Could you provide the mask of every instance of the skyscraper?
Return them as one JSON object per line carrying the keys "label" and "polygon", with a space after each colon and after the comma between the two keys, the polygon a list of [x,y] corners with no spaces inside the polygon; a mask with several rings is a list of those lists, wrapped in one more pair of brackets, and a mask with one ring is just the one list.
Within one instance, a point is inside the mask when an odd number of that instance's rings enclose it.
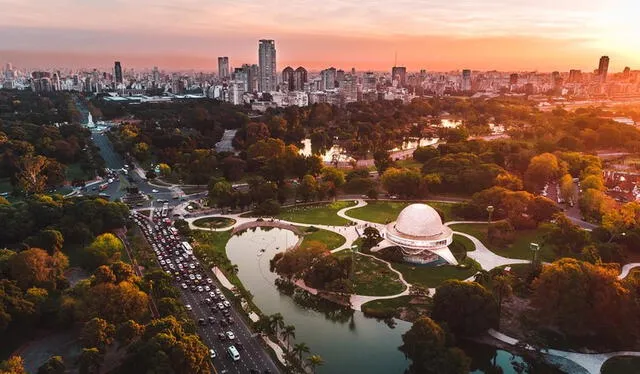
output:
{"label": "skyscraper", "polygon": [[400,87],[404,87],[406,83],[406,67],[399,66],[395,66],[393,67],[392,68],[392,82],[397,80],[399,88]]}
{"label": "skyscraper", "polygon": [[258,91],[264,92],[275,91],[277,82],[276,69],[276,57],[275,40],[259,40],[259,78]]}
{"label": "skyscraper", "polygon": [[294,69],[289,66],[287,66],[282,72],[282,80],[283,84],[287,89],[289,91],[293,91],[294,89]]}
{"label": "skyscraper", "polygon": [[333,89],[335,88],[336,76],[337,70],[333,67],[331,67],[322,71],[321,70],[322,85],[322,89],[327,90]]}
{"label": "skyscraper", "polygon": [[123,78],[122,69],[120,61],[115,61],[114,70],[115,83],[123,83]]}
{"label": "skyscraper", "polygon": [[465,68],[462,72],[462,83],[461,87],[462,91],[470,91],[471,89],[471,70]]}
{"label": "skyscraper", "polygon": [[220,79],[228,79],[230,74],[229,61],[228,57],[218,57],[218,75]]}
{"label": "skyscraper", "polygon": [[607,77],[609,62],[609,57],[607,56],[603,56],[600,58],[598,70],[598,75],[600,78],[601,82],[605,82]]}
{"label": "skyscraper", "polygon": [[293,89],[296,91],[302,91],[304,90],[304,86],[307,81],[307,70],[304,68],[300,66],[294,71],[293,80],[294,80]]}

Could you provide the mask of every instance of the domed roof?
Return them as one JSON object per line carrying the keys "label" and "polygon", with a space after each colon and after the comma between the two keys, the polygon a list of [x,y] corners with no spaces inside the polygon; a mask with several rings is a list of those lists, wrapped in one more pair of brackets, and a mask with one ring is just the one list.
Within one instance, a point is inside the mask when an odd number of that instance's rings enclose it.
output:
{"label": "domed roof", "polygon": [[431,207],[425,204],[411,204],[401,211],[394,226],[395,230],[402,234],[414,237],[432,237],[442,234],[445,229],[442,223],[442,221],[437,211]]}

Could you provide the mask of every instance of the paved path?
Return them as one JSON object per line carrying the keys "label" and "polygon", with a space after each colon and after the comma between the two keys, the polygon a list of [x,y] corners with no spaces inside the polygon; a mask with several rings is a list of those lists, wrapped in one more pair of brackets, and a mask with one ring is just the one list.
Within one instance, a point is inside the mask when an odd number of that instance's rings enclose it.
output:
{"label": "paved path", "polygon": [[[593,354],[574,352],[564,351],[552,349],[542,349],[541,352],[549,356],[561,357],[570,360],[584,368],[588,373],[595,374],[600,374],[603,364],[610,358],[618,356],[633,356],[640,357],[640,352],[628,351],[624,351],[604,353],[593,353]],[[488,332],[491,336],[507,344],[514,346],[520,343],[517,339],[508,336],[491,328]],[[529,345],[524,345],[524,349],[533,350],[534,348]]]}
{"label": "paved path", "polygon": [[638,267],[640,267],[640,263],[630,263],[624,265],[621,270],[621,274],[618,277],[618,279],[622,279],[627,277],[632,269]]}

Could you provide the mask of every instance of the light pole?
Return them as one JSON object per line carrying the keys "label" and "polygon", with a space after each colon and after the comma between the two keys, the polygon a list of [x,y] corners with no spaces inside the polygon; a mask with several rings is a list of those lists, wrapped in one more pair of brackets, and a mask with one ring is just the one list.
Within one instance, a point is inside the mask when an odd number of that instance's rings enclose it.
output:
{"label": "light pole", "polygon": [[532,267],[535,269],[537,266],[538,257],[538,253],[540,249],[540,247],[538,243],[531,242],[530,245],[530,249],[532,252]]}
{"label": "light pole", "polygon": [[488,222],[489,226],[491,224],[492,216],[493,210],[494,212],[494,207],[492,205],[488,205],[486,209],[488,213]]}

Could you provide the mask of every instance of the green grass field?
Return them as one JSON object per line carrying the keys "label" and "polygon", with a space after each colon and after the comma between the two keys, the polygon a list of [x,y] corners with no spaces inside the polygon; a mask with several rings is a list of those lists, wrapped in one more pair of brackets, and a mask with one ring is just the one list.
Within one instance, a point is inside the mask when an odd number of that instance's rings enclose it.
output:
{"label": "green grass field", "polygon": [[380,318],[387,318],[396,316],[400,308],[405,308],[412,314],[416,316],[423,315],[431,309],[431,299],[427,298],[423,299],[417,298],[413,296],[407,295],[389,299],[383,299],[371,301],[362,305],[362,310],[365,315]]}
{"label": "green grass field", "polygon": [[436,287],[446,280],[453,279],[463,280],[472,276],[480,270],[480,265],[468,257],[461,263],[469,267],[464,268],[451,265],[433,266],[418,266],[410,264],[400,263],[393,263],[392,266],[403,274],[406,281],[412,284],[418,284],[427,287]]}
{"label": "green grass field", "polygon": [[338,201],[331,203],[288,207],[282,210],[278,217],[280,219],[292,222],[311,224],[339,226],[347,225],[349,221],[338,216],[336,214],[339,210],[356,204],[352,201]]}
{"label": "green grass field", "polygon": [[[386,264],[374,258],[359,254],[354,254],[354,268],[353,281],[355,294],[373,296],[383,296],[396,294],[404,291],[404,286],[401,282],[397,274],[390,270]],[[351,256],[351,251],[343,250],[333,255],[341,257]]]}
{"label": "green grass field", "polygon": [[[353,218],[379,223],[387,223],[396,220],[399,213],[407,206],[418,201],[411,202],[409,201],[380,201],[376,202],[368,202],[367,206],[347,211],[346,214]],[[425,203],[441,211],[444,215],[444,222],[453,220],[457,218],[452,213],[452,207],[456,204],[450,203],[432,202],[426,201]]]}
{"label": "green grass field", "polygon": [[205,218],[198,219],[193,222],[194,226],[205,228],[214,228],[214,229],[230,227],[237,222],[233,219],[224,217],[207,217]]}
{"label": "green grass field", "polygon": [[626,356],[618,356],[610,359],[605,362],[601,370],[601,374],[635,374],[640,373],[640,357]]}
{"label": "green grass field", "polygon": [[[495,253],[505,257],[529,260],[533,257],[530,248],[530,242],[542,243],[543,237],[547,232],[547,230],[540,228],[532,230],[524,230],[516,231],[514,242],[505,246],[497,246],[489,243],[487,237],[487,224],[483,223],[473,224],[458,224],[449,226],[455,231],[463,232],[473,236],[480,240],[488,248]],[[539,260],[551,262],[558,258],[557,254],[549,247],[542,246],[539,256]]]}
{"label": "green grass field", "polygon": [[[316,230],[318,231],[308,232],[304,235],[304,237],[300,247],[306,247],[309,242],[315,241],[320,242],[326,245],[328,250],[332,250],[337,248],[343,245],[346,240],[343,236],[331,231],[325,230]],[[301,228],[302,232],[307,228]]]}

